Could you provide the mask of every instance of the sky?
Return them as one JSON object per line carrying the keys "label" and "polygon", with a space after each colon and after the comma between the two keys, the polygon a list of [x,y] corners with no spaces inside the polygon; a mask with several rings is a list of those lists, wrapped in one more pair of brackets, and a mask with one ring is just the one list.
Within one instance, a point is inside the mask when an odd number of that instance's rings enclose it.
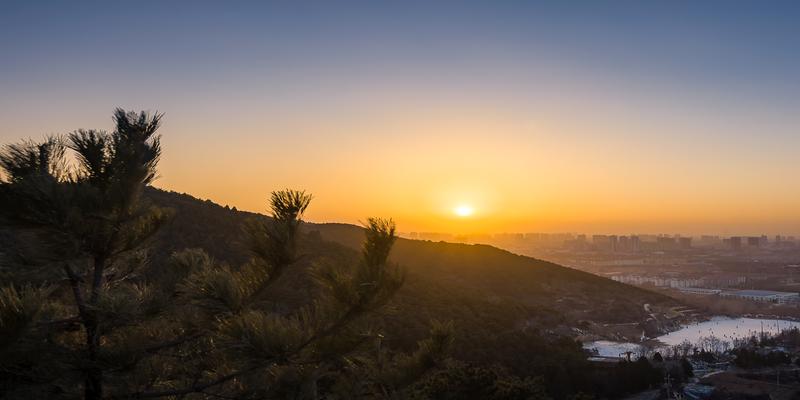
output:
{"label": "sky", "polygon": [[[387,2],[55,2],[0,1],[0,144],[87,128],[112,129],[111,113],[115,107],[164,112],[162,161],[156,186],[252,211],[265,212],[269,191],[288,187],[307,190],[316,196],[306,218],[313,221],[358,223],[370,216],[393,217],[401,231],[649,233],[800,234],[800,131],[800,3],[788,1],[550,2],[495,1]],[[472,215],[457,215],[467,207]]]}

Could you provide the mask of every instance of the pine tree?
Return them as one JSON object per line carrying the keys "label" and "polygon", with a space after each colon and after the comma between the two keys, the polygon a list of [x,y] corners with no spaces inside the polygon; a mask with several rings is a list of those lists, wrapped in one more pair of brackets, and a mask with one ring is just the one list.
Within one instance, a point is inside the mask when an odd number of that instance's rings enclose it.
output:
{"label": "pine tree", "polygon": [[[320,287],[320,296],[305,307],[287,312],[277,312],[265,299],[287,269],[297,267],[299,230],[303,213],[312,197],[301,191],[285,190],[272,193],[270,201],[272,219],[257,221],[247,227],[254,259],[240,269],[208,262],[196,267],[182,287],[182,295],[192,310],[186,310],[195,320],[215,321],[205,329],[209,344],[193,362],[194,375],[186,375],[183,381],[164,382],[153,389],[127,394],[133,398],[150,398],[203,393],[212,397],[316,399],[337,391],[355,395],[389,398],[440,361],[452,339],[452,325],[436,324],[431,338],[421,342],[419,350],[411,355],[393,354],[386,366],[379,364],[380,355],[389,358],[384,349],[374,352],[369,344],[379,343],[382,335],[369,327],[369,314],[383,306],[403,284],[404,276],[400,268],[387,260],[396,237],[394,221],[370,217],[365,228],[366,236],[360,260],[354,267],[336,264],[316,267],[313,274]],[[326,388],[320,390],[319,381],[326,381]]]}
{"label": "pine tree", "polygon": [[[380,345],[383,337],[370,316],[387,303],[404,282],[404,273],[387,259],[396,238],[394,221],[376,218],[366,220],[366,238],[358,263],[325,262],[301,251],[303,215],[313,198],[304,192],[291,190],[274,191],[269,200],[271,218],[256,218],[246,229],[253,258],[243,266],[219,264],[200,249],[181,250],[161,265],[149,261],[147,246],[170,212],[146,203],[140,194],[154,180],[161,149],[157,133],[162,115],[118,111],[114,112],[115,131],[80,130],[66,136],[7,145],[0,154],[0,167],[5,175],[0,185],[0,224],[16,238],[0,265],[0,276],[9,277],[0,287],[0,395],[9,398],[152,398],[185,396],[200,398],[326,398],[336,394],[390,398],[442,360],[452,338],[452,326],[435,323],[431,338],[420,342],[419,350],[409,355],[395,353]],[[315,283],[312,297],[300,308],[287,308],[275,294],[286,271],[309,267]]]}
{"label": "pine tree", "polygon": [[[83,375],[85,399],[99,399],[103,396],[104,370],[102,337],[112,334],[117,328],[134,322],[141,310],[136,303],[145,301],[145,288],[126,283],[141,255],[138,251],[166,217],[162,210],[142,204],[140,195],[144,187],[154,180],[161,149],[157,131],[162,115],[138,114],[117,109],[114,114],[116,129],[110,133],[94,130],[79,130],[63,138],[51,137],[41,143],[27,142],[7,146],[0,155],[0,164],[6,176],[0,194],[3,224],[28,235],[16,254],[28,272],[38,272],[45,286],[18,291],[13,287],[4,288],[3,303],[20,303],[17,312],[4,307],[3,330],[8,328],[7,319],[15,319],[14,331],[24,340],[39,339],[27,330],[37,330],[56,354],[65,356],[60,361],[71,365]],[[51,379],[51,391],[70,391],[61,374],[43,375],[36,373],[19,379],[37,381]],[[40,311],[62,319],[44,322],[36,321]],[[70,167],[65,156],[70,149],[74,154],[78,164]],[[76,325],[81,329],[52,330],[48,329]]]}

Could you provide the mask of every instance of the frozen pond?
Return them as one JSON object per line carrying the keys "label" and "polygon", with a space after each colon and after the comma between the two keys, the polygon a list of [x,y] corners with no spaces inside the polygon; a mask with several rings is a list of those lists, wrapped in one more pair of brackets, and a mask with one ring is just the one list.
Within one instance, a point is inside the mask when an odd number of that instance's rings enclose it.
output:
{"label": "frozen pond", "polygon": [[725,317],[715,317],[710,320],[695,324],[689,325],[681,329],[656,338],[659,341],[670,346],[677,345],[685,341],[692,343],[697,343],[702,337],[715,337],[721,340],[731,342],[736,339],[742,339],[755,335],[759,335],[762,331],[766,334],[776,334],[783,330],[795,327],[800,328],[800,322],[785,320],[746,318],[737,318],[733,319]]}
{"label": "frozen pond", "polygon": [[[693,344],[700,342],[704,338],[714,337],[725,342],[732,342],[737,339],[741,339],[759,335],[762,331],[766,334],[776,334],[783,330],[793,328],[800,328],[800,322],[795,321],[770,319],[714,317],[710,320],[686,326],[679,330],[654,338],[654,340],[666,346],[675,346],[687,341]],[[584,348],[591,349],[597,349],[599,357],[616,357],[628,351],[638,353],[641,348],[640,344],[608,341],[585,342]]]}

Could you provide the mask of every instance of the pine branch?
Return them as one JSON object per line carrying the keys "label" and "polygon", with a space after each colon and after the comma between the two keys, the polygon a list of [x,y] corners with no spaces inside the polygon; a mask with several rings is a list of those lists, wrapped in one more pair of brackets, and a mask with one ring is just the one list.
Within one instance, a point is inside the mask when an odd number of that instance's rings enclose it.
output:
{"label": "pine branch", "polygon": [[92,285],[91,288],[90,303],[92,306],[96,306],[99,299],[100,289],[102,285],[104,268],[105,268],[105,259],[102,255],[94,258],[94,264]]}
{"label": "pine branch", "polygon": [[204,391],[200,393],[213,397],[223,399],[231,400],[235,400],[238,398],[236,397],[226,396],[210,392],[206,391]]}
{"label": "pine branch", "polygon": [[69,264],[70,263],[64,263],[64,269],[68,277],[75,301],[78,308],[79,314],[82,320],[82,323],[86,323],[89,317],[87,306],[80,286],[82,279],[77,275]]}
{"label": "pine branch", "polygon": [[181,337],[144,348],[142,351],[149,354],[152,354],[164,349],[174,347],[202,337],[205,335],[202,333],[197,333],[187,336]]}
{"label": "pine branch", "polygon": [[332,325],[328,328],[318,333],[313,335],[303,343],[299,346],[295,353],[298,353],[310,345],[314,342],[338,332],[338,331],[346,326],[346,325],[359,314],[355,308],[351,308],[345,315]]}
{"label": "pine branch", "polygon": [[[184,388],[160,391],[138,392],[126,395],[109,397],[109,400],[124,399],[136,399],[155,398],[173,396],[179,396],[194,393],[204,393],[205,390],[210,388],[227,382],[246,374],[265,367],[266,365],[259,364],[218,378],[211,381]],[[270,364],[273,362],[270,359]]]}
{"label": "pine branch", "polygon": [[207,382],[179,389],[161,391],[139,392],[123,396],[113,396],[109,400],[120,399],[132,399],[155,398],[171,396],[179,396],[194,393],[203,393],[207,389],[224,383],[243,375],[271,365],[279,361],[284,360],[298,354],[313,343],[321,339],[337,332],[359,314],[353,308],[349,312],[328,328],[317,334],[313,335],[307,340],[300,345],[290,354],[280,357],[271,359],[263,363],[238,371],[232,373]]}
{"label": "pine branch", "polygon": [[52,326],[61,326],[68,327],[75,326],[81,323],[82,320],[80,316],[75,316],[71,317],[57,320],[45,321],[38,321],[38,325],[45,327]]}

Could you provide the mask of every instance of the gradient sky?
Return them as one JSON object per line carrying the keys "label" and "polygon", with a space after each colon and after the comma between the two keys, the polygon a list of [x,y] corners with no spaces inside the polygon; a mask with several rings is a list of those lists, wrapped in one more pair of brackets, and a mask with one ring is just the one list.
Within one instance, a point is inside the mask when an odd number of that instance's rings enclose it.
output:
{"label": "gradient sky", "polygon": [[[165,111],[162,133],[165,152],[157,186],[263,213],[268,191],[283,187],[304,188],[317,196],[308,214],[309,220],[356,222],[368,216],[394,216],[401,230],[467,232],[542,231],[707,233],[800,233],[800,2],[677,1],[657,2],[378,2],[91,2],[0,2],[0,142],[83,128],[110,128],[113,107]],[[451,210],[463,202],[477,209],[471,218],[457,218]]]}

